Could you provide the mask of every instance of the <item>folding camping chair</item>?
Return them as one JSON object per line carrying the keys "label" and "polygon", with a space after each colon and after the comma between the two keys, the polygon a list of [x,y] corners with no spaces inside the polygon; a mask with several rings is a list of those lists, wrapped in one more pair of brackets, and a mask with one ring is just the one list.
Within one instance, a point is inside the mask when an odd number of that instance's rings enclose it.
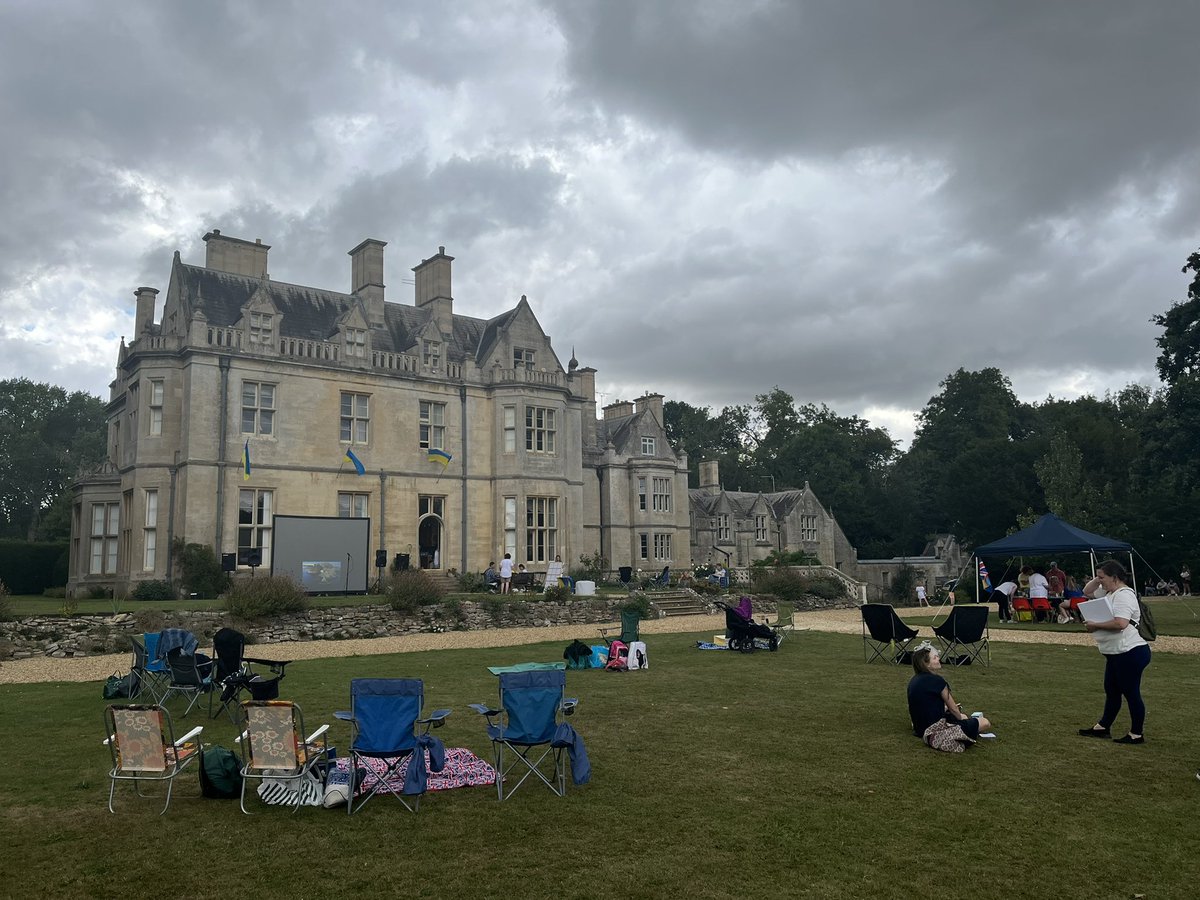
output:
{"label": "folding camping chair", "polygon": [[661,587],[670,587],[670,567],[665,565],[662,571],[654,580],[653,585]]}
{"label": "folding camping chair", "polygon": [[[279,661],[244,657],[245,636],[232,628],[221,628],[214,636],[213,642],[215,662],[212,680],[215,685],[220,687],[220,708],[210,714],[214,718],[223,711],[229,714],[231,720],[237,723],[235,714],[242,699],[242,692],[248,691],[253,700],[273,700],[278,698],[279,692],[278,682],[284,678],[286,665],[291,661]],[[251,664],[267,666],[274,678],[266,678],[254,671]]]}
{"label": "folding camping chair", "polygon": [[172,697],[179,695],[186,696],[191,698],[181,717],[186,717],[204,694],[209,695],[209,713],[211,718],[213,695],[215,688],[212,678],[213,662],[195,653],[186,653],[178,647],[168,653],[167,660],[169,679],[163,694],[162,702],[164,706]]}
{"label": "folding camping chair", "polygon": [[[893,664],[899,664],[904,661],[904,657],[911,642],[918,637],[918,631],[906,625],[889,604],[864,604],[861,609],[863,627],[864,659],[869,663],[880,657]],[[868,649],[872,653],[868,659]]]}
{"label": "folding camping chair", "polygon": [[171,799],[174,779],[200,752],[199,738],[204,726],[197,726],[179,739],[175,739],[171,718],[166,709],[158,705],[109,705],[104,714],[107,738],[102,742],[109,747],[112,760],[108,809],[114,814],[113,801],[117,781],[132,780],[138,796],[142,796],[141,787],[144,782],[167,782],[166,800],[160,814],[165,814]]}
{"label": "folding camping chair", "polygon": [[633,579],[633,568],[629,566],[622,566],[618,568],[618,580],[626,589],[632,591],[634,586]]}
{"label": "folding camping chair", "polygon": [[[498,797],[501,802],[514,794],[533,775],[557,796],[566,796],[566,766],[564,751],[572,748],[573,772],[577,784],[588,780],[586,752],[582,750],[582,742],[564,719],[574,713],[579,700],[565,697],[566,672],[562,670],[533,670],[499,674],[499,707],[491,708],[481,704],[470,704],[471,708],[487,718],[487,735],[492,740]],[[505,779],[515,768],[522,776],[505,792]]]}
{"label": "folding camping chair", "polygon": [[641,614],[636,610],[623,610],[621,616],[621,632],[619,638],[609,638],[608,634],[611,629],[607,628],[600,628],[601,635],[607,646],[611,645],[614,640],[619,640],[627,645],[640,640],[640,628]]}
{"label": "folding camping chair", "polygon": [[167,681],[167,673],[165,661],[157,660],[152,661],[148,642],[151,637],[157,645],[157,634],[140,636],[130,635],[133,654],[131,669],[136,678],[136,690],[135,697],[139,696],[143,690],[147,691],[157,704],[161,702]]}
{"label": "folding camping chair", "polygon": [[247,759],[241,771],[242,781],[240,802],[242,811],[249,815],[245,805],[247,782],[251,779],[262,781],[270,779],[295,797],[290,801],[296,812],[302,804],[306,776],[328,759],[327,733],[329,726],[324,724],[306,738],[302,710],[292,701],[264,701],[248,700],[241,704],[241,733],[237,739],[242,745]]}
{"label": "folding camping chair", "polygon": [[[953,606],[945,622],[932,629],[944,649],[941,654],[943,661],[959,665],[979,659],[986,665],[990,665],[990,639],[988,626],[989,606],[979,605]],[[954,654],[959,649],[965,652]]]}
{"label": "folding camping chair", "polygon": [[[379,679],[356,678],[351,680],[351,710],[334,712],[335,718],[352,722],[352,739],[350,751],[350,770],[353,776],[363,758],[383,759],[387,766],[383,773],[376,773],[374,784],[364,790],[356,805],[353,788],[347,803],[348,814],[363,807],[376,793],[389,792],[414,814],[418,811],[421,796],[425,791],[426,764],[425,751],[430,750],[430,770],[441,771],[444,764],[444,744],[429,733],[431,728],[444,726],[451,709],[436,709],[425,718],[420,718],[424,700],[422,679],[383,678]],[[393,782],[406,758],[410,763],[400,791]],[[411,806],[405,796],[415,797]],[[418,726],[424,726],[418,735]]]}
{"label": "folding camping chair", "polygon": [[775,622],[765,622],[775,633],[778,643],[782,643],[786,633],[795,632],[794,617],[794,603],[780,600],[777,604],[777,617]]}

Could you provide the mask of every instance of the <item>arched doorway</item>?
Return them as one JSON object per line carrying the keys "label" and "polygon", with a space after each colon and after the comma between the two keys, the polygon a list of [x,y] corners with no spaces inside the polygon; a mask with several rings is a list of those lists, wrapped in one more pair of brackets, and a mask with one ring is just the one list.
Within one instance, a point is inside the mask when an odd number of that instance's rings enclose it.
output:
{"label": "arched doorway", "polygon": [[418,533],[419,555],[419,566],[423,569],[436,569],[441,568],[441,545],[442,523],[439,517],[435,515],[428,515],[420,521]]}

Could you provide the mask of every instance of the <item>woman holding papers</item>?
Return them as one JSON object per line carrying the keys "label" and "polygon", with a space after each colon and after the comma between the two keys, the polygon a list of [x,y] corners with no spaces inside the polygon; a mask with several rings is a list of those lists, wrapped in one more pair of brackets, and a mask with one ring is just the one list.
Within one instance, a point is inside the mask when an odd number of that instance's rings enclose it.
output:
{"label": "woman holding papers", "polygon": [[1093,727],[1079,730],[1081,736],[1111,738],[1110,729],[1121,708],[1123,698],[1128,703],[1131,720],[1129,732],[1123,737],[1114,739],[1117,744],[1144,744],[1143,730],[1145,706],[1140,693],[1141,676],[1152,658],[1148,643],[1139,635],[1136,624],[1140,614],[1136,593],[1128,586],[1128,573],[1118,562],[1110,560],[1101,565],[1097,575],[1084,586],[1084,593],[1092,600],[1079,606],[1087,631],[1093,634],[1098,648],[1106,660],[1104,680],[1105,703],[1102,715]]}

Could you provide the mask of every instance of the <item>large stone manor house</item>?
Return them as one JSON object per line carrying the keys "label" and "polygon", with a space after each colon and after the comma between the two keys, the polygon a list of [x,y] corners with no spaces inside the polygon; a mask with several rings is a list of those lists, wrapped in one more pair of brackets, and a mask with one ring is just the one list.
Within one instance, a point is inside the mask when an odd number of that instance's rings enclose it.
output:
{"label": "large stone manor house", "polygon": [[186,264],[175,251],[160,321],[155,320],[157,289],[136,289],[134,335],[121,344],[108,404],[108,460],[74,487],[69,592],[101,587],[122,593],[143,580],[176,578],[179,567],[170,550],[175,539],[211,546],[218,555],[234,554],[238,567],[271,566],[274,515],[370,518],[372,548],[432,570],[480,571],[507,552],[537,573],[559,554],[568,567],[582,555],[599,553],[616,565],[650,568],[687,563],[690,557],[686,456],[670,447],[663,425],[663,396],[655,394],[608,405],[597,418],[595,369],[561,361],[526,297],[487,320],[454,312],[452,261],[443,248],[414,267],[416,296],[410,305],[385,298],[383,241],[367,239],[349,252],[351,282],[347,293],[285,283],[269,277],[267,245],[212,232],[205,236],[205,266]]}

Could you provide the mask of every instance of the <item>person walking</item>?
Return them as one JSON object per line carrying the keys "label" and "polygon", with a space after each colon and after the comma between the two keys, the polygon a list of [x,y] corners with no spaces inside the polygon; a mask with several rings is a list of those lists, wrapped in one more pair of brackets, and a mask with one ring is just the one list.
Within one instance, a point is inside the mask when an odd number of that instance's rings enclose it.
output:
{"label": "person walking", "polygon": [[1115,560],[1108,560],[1100,566],[1097,575],[1084,586],[1083,591],[1090,598],[1107,597],[1112,605],[1113,618],[1105,622],[1085,622],[1086,631],[1092,633],[1098,648],[1105,658],[1104,690],[1105,702],[1101,718],[1090,728],[1079,729],[1079,734],[1090,737],[1111,738],[1110,730],[1121,708],[1123,698],[1129,707],[1130,727],[1126,736],[1112,739],[1118,744],[1139,745],[1145,742],[1143,730],[1146,710],[1140,691],[1142,675],[1152,659],[1149,644],[1140,635],[1136,626],[1140,613],[1137,596],[1129,585],[1129,576],[1123,566]]}

